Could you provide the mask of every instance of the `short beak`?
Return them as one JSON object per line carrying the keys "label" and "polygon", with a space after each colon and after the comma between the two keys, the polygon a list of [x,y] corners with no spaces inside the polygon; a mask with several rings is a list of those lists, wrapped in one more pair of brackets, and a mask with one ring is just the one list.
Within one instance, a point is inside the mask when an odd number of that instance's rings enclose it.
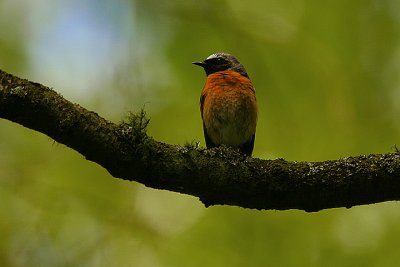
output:
{"label": "short beak", "polygon": [[195,61],[197,62],[192,62],[192,64],[197,65],[203,67],[207,64],[203,62]]}

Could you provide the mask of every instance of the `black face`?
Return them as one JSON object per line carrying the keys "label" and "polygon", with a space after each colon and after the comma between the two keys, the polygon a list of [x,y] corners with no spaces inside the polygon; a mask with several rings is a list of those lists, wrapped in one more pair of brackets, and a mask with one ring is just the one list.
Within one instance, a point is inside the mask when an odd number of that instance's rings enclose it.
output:
{"label": "black face", "polygon": [[193,64],[203,67],[205,71],[207,76],[218,71],[231,70],[235,71],[246,77],[248,77],[248,75],[244,68],[237,59],[233,56],[229,54],[225,53],[216,53],[211,55],[206,59],[202,62],[193,62]]}

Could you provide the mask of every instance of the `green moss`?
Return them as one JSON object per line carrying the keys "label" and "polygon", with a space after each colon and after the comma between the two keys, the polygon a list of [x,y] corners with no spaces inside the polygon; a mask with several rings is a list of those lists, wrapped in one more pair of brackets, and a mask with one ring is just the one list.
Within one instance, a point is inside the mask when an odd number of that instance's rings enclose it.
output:
{"label": "green moss", "polygon": [[131,112],[129,112],[126,119],[124,120],[119,124],[121,128],[121,133],[123,137],[130,139],[135,142],[139,142],[147,138],[147,127],[150,121],[150,117],[149,119],[143,107],[139,112],[135,113]]}

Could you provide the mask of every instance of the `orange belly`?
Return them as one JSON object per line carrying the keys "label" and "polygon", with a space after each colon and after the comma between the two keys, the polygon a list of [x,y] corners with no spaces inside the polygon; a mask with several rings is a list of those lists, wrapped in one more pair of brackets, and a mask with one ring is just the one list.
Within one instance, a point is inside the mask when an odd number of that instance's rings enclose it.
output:
{"label": "orange belly", "polygon": [[205,86],[202,95],[204,99],[202,105],[202,116],[206,132],[211,141],[216,145],[222,144],[233,147],[238,147],[251,140],[256,130],[257,116],[257,109],[255,93],[253,86],[250,80],[236,72],[230,71],[223,71],[209,75]]}

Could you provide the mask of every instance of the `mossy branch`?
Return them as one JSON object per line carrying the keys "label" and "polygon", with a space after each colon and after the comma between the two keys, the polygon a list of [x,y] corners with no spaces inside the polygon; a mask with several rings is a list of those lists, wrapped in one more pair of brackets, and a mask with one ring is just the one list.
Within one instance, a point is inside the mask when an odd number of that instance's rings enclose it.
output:
{"label": "mossy branch", "polygon": [[257,209],[299,209],[307,211],[317,211],[323,209],[338,207],[351,207],[355,205],[367,204],[400,199],[400,156],[398,152],[379,155],[368,155],[321,162],[290,162],[282,159],[270,160],[243,157],[240,153],[225,147],[206,150],[197,148],[197,145],[180,146],[167,144],[156,141],[147,135],[145,129],[149,122],[143,110],[137,114],[131,114],[126,122],[115,124],[104,119],[97,114],[67,100],[49,88],[40,84],[28,81],[0,71],[0,117],[17,123],[45,134],[57,141],[79,152],[88,159],[101,165],[115,177],[142,183],[150,187],[178,192],[198,197],[206,206],[215,205],[232,205]]}

